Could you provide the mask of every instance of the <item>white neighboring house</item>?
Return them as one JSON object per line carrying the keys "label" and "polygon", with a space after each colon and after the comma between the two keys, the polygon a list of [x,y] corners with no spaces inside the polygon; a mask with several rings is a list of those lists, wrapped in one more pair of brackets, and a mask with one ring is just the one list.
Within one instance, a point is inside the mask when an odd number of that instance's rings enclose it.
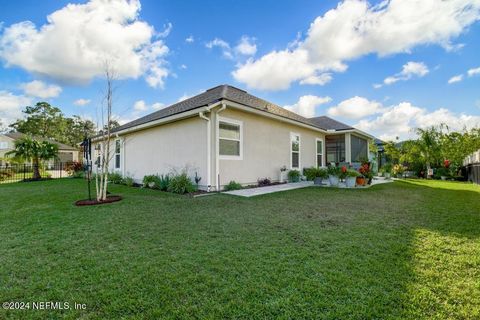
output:
{"label": "white neighboring house", "polygon": [[[52,164],[55,162],[61,162],[63,163],[75,161],[79,161],[79,151],[76,147],[66,145],[49,139],[35,138],[41,141],[45,140],[58,146],[58,159],[48,161],[47,165],[48,164]],[[14,148],[15,141],[24,137],[25,137],[25,134],[18,132],[14,132],[10,133],[0,134],[0,167],[9,164],[8,158],[4,156],[8,152],[13,150]]]}
{"label": "white neighboring house", "polygon": [[[228,85],[220,85],[191,98],[187,99],[118,127],[112,131],[111,159],[109,170],[133,177],[137,182],[141,182],[145,175],[156,174],[164,174],[187,167],[190,177],[196,174],[201,177],[200,188],[208,190],[220,190],[232,180],[244,185],[255,184],[259,178],[269,178],[273,181],[279,181],[280,169],[285,166],[291,170],[302,170],[307,167],[324,166],[328,163],[355,163],[369,158],[368,141],[375,138],[369,134],[325,116],[312,118],[306,118],[274,104],[249,94],[245,91]],[[99,147],[98,140],[93,152]],[[94,159],[99,155],[91,154]]]}

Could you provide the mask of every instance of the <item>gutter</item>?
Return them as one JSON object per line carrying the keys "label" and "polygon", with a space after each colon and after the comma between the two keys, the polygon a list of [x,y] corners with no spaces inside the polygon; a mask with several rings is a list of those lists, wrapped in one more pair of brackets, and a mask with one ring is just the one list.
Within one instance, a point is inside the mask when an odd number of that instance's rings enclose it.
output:
{"label": "gutter", "polygon": [[219,131],[218,133],[219,123],[218,114],[226,109],[226,105],[225,102],[220,102],[222,103],[222,107],[216,112],[216,129],[215,127],[216,135],[216,140],[215,138],[216,146],[215,160],[216,162],[216,191],[219,192],[220,190],[220,182],[219,163]]}

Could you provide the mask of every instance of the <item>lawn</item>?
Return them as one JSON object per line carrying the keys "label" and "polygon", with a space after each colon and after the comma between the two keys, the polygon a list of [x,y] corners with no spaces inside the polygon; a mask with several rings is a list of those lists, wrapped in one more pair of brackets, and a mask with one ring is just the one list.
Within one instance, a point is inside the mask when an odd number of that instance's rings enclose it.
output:
{"label": "lawn", "polygon": [[85,197],[85,185],[82,180],[63,179],[47,181],[0,185],[0,301],[16,301],[31,302],[48,301],[86,304],[86,310],[0,310],[0,318],[37,319],[49,318],[90,319],[234,318],[253,319],[479,319],[480,313],[480,187],[452,182],[414,180],[376,186],[363,190],[338,190],[313,187],[246,199],[225,195],[190,198],[151,190],[114,186],[110,190],[125,197],[121,202],[95,207],[75,207],[72,202]]}

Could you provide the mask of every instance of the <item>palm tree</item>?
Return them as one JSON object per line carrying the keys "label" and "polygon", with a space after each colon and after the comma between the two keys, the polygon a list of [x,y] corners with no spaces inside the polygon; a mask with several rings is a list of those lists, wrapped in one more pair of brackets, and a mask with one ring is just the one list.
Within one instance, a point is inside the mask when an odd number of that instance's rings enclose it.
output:
{"label": "palm tree", "polygon": [[41,179],[39,167],[40,161],[44,160],[48,160],[57,157],[58,151],[58,146],[54,144],[47,141],[38,141],[28,136],[25,137],[16,141],[14,150],[10,151],[5,155],[12,155],[13,157],[21,159],[25,161],[31,161],[33,165],[33,175],[32,179],[37,180]]}

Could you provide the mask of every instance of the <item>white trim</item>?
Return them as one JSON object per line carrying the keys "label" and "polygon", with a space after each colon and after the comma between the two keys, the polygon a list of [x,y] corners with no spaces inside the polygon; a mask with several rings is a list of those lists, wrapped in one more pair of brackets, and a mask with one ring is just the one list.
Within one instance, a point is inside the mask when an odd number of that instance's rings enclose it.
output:
{"label": "white trim", "polygon": [[[324,139],[319,138],[315,138],[315,161],[317,168],[320,167],[325,166],[325,157],[324,153],[325,147],[325,143]],[[318,153],[318,142],[319,140],[322,144],[321,152],[322,153]],[[318,155],[320,154],[322,157],[322,163],[320,164],[318,164]]]}
{"label": "white trim", "polygon": [[210,191],[211,183],[211,123],[210,118],[209,118],[204,115],[204,111],[200,112],[199,113],[199,117],[207,121],[207,191]]}
{"label": "white trim", "polygon": [[[220,140],[220,139],[224,140],[239,141],[239,154],[238,156],[234,156],[222,155],[219,154],[220,150],[218,150],[219,159],[222,160],[243,160],[243,146],[244,142],[243,137],[243,121],[238,120],[229,118],[223,117],[218,116],[217,121],[217,137],[218,145]],[[239,126],[240,136],[239,140],[235,139],[223,138],[220,138],[219,133],[219,128],[220,122],[223,122],[229,124],[237,125]]]}
{"label": "white trim", "polygon": [[[301,171],[302,166],[301,159],[301,135],[298,133],[294,132],[290,132],[290,137],[289,141],[290,147],[290,155],[289,153],[290,159],[290,169],[293,170],[297,170]],[[299,145],[298,156],[298,167],[293,167],[292,155],[293,153],[298,151],[293,151],[292,144],[292,137],[296,136],[294,137],[298,136]]]}
{"label": "white trim", "polygon": [[219,148],[219,141],[218,137],[219,135],[218,131],[219,123],[219,116],[218,114],[226,109],[226,104],[222,103],[220,108],[217,110],[215,120],[216,125],[215,126],[215,137],[216,135],[215,144],[215,162],[216,166],[215,168],[216,172],[215,181],[215,187],[217,192],[220,191],[220,175]]}
{"label": "white trim", "polygon": [[[122,168],[123,161],[122,160],[122,139],[118,138],[117,138],[115,139],[114,140],[114,158],[113,169],[116,171],[123,171]],[[116,158],[118,154],[119,156],[119,165],[117,168]],[[119,145],[119,151],[117,154],[117,141]]]}

